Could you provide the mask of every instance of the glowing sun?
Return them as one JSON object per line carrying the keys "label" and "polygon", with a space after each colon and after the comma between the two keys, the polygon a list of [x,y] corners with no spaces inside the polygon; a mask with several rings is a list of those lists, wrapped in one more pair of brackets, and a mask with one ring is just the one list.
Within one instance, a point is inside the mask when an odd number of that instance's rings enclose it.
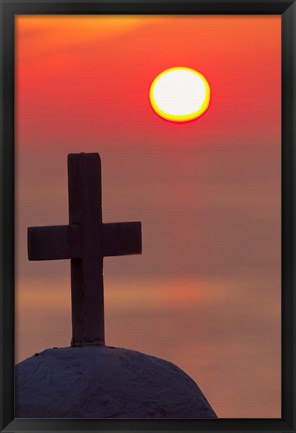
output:
{"label": "glowing sun", "polygon": [[174,67],[163,71],[153,80],[150,89],[150,101],[153,108],[156,113],[163,118],[169,120],[176,122],[184,122],[195,119],[202,115],[208,108],[210,100],[210,87],[208,82],[202,74],[193,69],[185,67]]}

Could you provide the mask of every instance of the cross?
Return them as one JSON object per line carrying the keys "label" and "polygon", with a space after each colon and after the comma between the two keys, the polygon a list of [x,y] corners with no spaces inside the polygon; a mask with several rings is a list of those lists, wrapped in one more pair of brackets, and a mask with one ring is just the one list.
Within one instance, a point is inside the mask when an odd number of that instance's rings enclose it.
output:
{"label": "cross", "polygon": [[99,154],[95,153],[68,154],[68,185],[69,207],[69,225],[38,227],[28,227],[28,254],[29,260],[44,260],[71,259],[72,332],[71,346],[103,345],[105,341],[104,334],[104,304],[103,281],[103,258],[107,256],[115,256],[141,253],[141,222],[113,223],[102,223],[101,163]]}

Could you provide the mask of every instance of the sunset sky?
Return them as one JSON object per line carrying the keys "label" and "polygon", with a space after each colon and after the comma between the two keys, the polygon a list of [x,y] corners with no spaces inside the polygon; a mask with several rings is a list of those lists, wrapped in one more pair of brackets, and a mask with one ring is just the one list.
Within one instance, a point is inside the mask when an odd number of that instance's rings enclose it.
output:
{"label": "sunset sky", "polygon": [[[70,345],[71,331],[69,261],[28,262],[26,248],[26,230],[28,226],[68,224],[66,157],[69,152],[99,152],[102,160],[103,194],[103,218],[105,222],[142,221],[143,252],[141,256],[105,258],[106,343],[114,346],[127,347],[170,360],[186,371],[199,385],[220,417],[280,417],[280,296],[280,157],[281,135],[280,16],[102,16],[17,16],[16,22],[16,228],[17,362],[48,347]],[[149,89],[155,77],[164,70],[176,66],[183,66],[197,70],[206,77],[211,89],[210,107],[202,117],[186,123],[175,123],[161,118],[153,111],[149,99]]]}

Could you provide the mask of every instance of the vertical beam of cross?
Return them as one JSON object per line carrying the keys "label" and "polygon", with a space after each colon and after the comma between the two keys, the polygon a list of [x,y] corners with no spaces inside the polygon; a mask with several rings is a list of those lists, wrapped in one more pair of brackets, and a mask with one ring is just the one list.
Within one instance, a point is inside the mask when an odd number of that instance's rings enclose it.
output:
{"label": "vertical beam of cross", "polygon": [[76,345],[85,341],[87,335],[88,344],[104,344],[104,299],[103,266],[103,251],[99,246],[101,245],[102,211],[101,178],[101,164],[98,154],[85,154],[81,155],[69,154],[68,159],[68,183],[69,205],[69,224],[82,226],[82,257],[71,259],[71,285],[72,307],[72,326],[73,332],[72,345]]}
{"label": "vertical beam of cross", "polygon": [[99,154],[68,154],[68,183],[69,205],[69,225],[62,226],[32,227],[28,228],[28,256],[30,260],[71,259],[72,331],[71,346],[100,345],[105,343],[104,326],[104,299],[103,260],[104,256],[135,254],[141,254],[141,222],[115,223],[102,223],[101,164]]}

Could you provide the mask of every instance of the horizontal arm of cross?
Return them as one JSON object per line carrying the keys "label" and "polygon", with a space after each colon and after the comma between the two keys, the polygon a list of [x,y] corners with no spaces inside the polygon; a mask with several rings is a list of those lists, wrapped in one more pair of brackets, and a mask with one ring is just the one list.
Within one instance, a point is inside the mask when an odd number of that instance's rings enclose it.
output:
{"label": "horizontal arm of cross", "polygon": [[78,258],[82,257],[82,227],[78,225],[62,225],[58,226],[28,227],[28,256],[29,260],[48,260]]}
{"label": "horizontal arm of cross", "polygon": [[[46,260],[83,258],[83,251],[87,249],[87,245],[83,247],[83,230],[81,225],[62,225],[56,226],[32,227],[28,228],[28,256],[29,260]],[[99,224],[100,230],[99,229],[100,239],[97,239],[98,251],[98,255],[103,256],[112,256],[136,254],[140,254],[142,250],[141,235],[141,222],[128,222],[126,223],[115,223]]]}
{"label": "horizontal arm of cross", "polygon": [[123,223],[109,223],[103,224],[102,239],[103,256],[114,256],[136,254],[141,254],[142,250],[141,229],[141,222],[125,222]]}

